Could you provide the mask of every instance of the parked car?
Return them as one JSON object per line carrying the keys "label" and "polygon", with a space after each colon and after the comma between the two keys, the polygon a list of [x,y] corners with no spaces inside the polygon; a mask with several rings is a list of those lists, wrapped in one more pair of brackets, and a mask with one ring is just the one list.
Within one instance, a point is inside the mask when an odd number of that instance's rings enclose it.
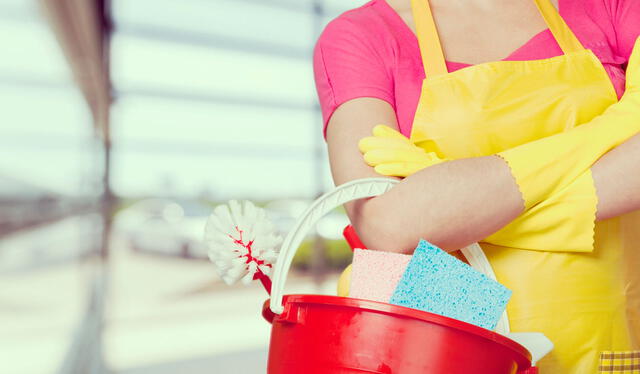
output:
{"label": "parked car", "polygon": [[124,234],[132,249],[139,251],[192,258],[207,258],[206,251],[202,241],[206,220],[212,209],[209,205],[193,200],[166,199],[156,198],[139,201],[118,214],[115,223],[116,230]]}

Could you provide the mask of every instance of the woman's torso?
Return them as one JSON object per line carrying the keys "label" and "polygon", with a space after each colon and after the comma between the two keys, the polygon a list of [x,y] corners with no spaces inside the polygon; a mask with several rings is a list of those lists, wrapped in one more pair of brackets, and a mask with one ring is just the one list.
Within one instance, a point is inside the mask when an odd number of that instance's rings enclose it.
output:
{"label": "woman's torso", "polygon": [[[625,261],[625,251],[633,250],[633,224],[638,222],[638,215],[606,221],[596,225],[595,250],[591,253],[579,254],[532,251],[487,245],[482,245],[501,282],[516,291],[508,307],[514,331],[544,331],[557,343],[557,353],[544,360],[541,367],[557,372],[587,373],[596,367],[599,351],[627,349],[638,344],[636,335],[627,335],[632,331],[638,332],[637,326],[625,326],[637,323],[636,304],[620,302],[626,298],[637,301],[640,283],[634,274],[624,268],[627,263],[639,264],[638,257],[633,261]],[[393,82],[391,103],[396,111],[400,129],[406,136],[410,134],[425,75],[419,48],[415,35],[399,15],[385,1],[375,0],[355,11],[370,17],[368,27],[376,39],[376,53]],[[619,96],[624,88],[623,58],[613,55],[611,33],[606,31],[608,18],[603,10],[589,6],[590,1],[560,0],[560,12],[585,47],[592,50],[603,64]],[[507,56],[504,60],[536,60],[558,56],[563,53],[550,32],[546,30],[540,32]],[[574,286],[563,287],[559,292],[555,283],[557,278],[576,282]],[[446,62],[450,72],[469,66],[461,63]],[[569,319],[559,315],[558,311],[574,308]],[[580,287],[585,282],[599,287]],[[585,331],[585,326],[589,326],[593,331]],[[584,350],[594,351],[588,354]]]}
{"label": "woman's torso", "polygon": [[[413,141],[428,140],[447,157],[457,158],[490,154],[549,135],[580,124],[599,113],[616,99],[606,78],[616,77],[615,72],[623,73],[621,66],[610,68],[605,75],[596,58],[583,59],[567,50],[567,40],[557,40],[562,43],[566,54],[552,64],[532,62],[483,64],[448,75],[433,66],[437,63],[438,55],[418,57],[419,66],[429,73],[423,84],[411,135]],[[482,245],[499,281],[515,292],[508,306],[509,318],[513,331],[542,331],[555,343],[555,351],[539,363],[543,372],[572,373],[590,373],[596,370],[601,352],[609,351],[625,351],[638,348],[637,309],[639,277],[622,271],[627,263],[639,264],[637,256],[628,256],[630,237],[634,234],[623,229],[624,221],[639,223],[636,215],[599,222],[595,225],[594,251],[581,253],[563,252],[560,248],[549,250],[528,250],[486,244]],[[509,56],[508,60],[535,60],[564,55],[554,37],[547,31],[548,38],[541,42],[535,37]],[[545,108],[564,108],[555,115],[535,116],[536,111]],[[433,48],[434,40],[421,33],[422,50]],[[579,119],[573,114],[596,107],[602,108]],[[509,113],[506,126],[496,125]],[[545,135],[539,131],[547,125],[551,130]],[[528,95],[529,91],[547,93],[543,95]],[[396,111],[400,110],[400,102],[396,102]],[[559,36],[557,25],[553,32]],[[457,69],[449,65],[449,72]]]}

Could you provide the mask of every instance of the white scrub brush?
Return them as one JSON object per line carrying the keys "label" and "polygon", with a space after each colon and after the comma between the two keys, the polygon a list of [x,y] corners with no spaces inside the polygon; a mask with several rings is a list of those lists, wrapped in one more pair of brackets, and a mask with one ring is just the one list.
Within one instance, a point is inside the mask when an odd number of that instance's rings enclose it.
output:
{"label": "white scrub brush", "polygon": [[269,221],[265,210],[256,206],[249,201],[239,202],[231,199],[227,204],[217,206],[207,221],[205,232],[205,243],[209,248],[208,254],[223,281],[228,284],[232,284],[241,279],[243,283],[247,284],[255,279],[259,279],[269,294],[271,293],[271,281],[269,277],[272,267],[278,256],[282,238],[277,232],[273,223]]}

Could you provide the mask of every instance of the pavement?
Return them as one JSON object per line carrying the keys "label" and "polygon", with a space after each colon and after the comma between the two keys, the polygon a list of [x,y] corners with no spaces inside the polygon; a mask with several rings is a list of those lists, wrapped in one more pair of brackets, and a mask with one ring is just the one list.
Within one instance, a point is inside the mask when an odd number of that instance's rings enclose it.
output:
{"label": "pavement", "polygon": [[78,324],[82,317],[87,298],[85,283],[86,276],[81,265],[73,263],[63,265],[58,264],[28,272],[0,274],[0,372],[8,374],[35,374],[54,373],[62,364],[72,337]]}
{"label": "pavement", "polygon": [[[104,364],[112,373],[133,374],[265,373],[270,326],[261,316],[262,303],[268,298],[260,284],[226,286],[218,279],[211,264],[205,261],[153,255],[131,251],[124,240],[115,235],[109,269],[109,275],[102,342]],[[41,374],[58,373],[84,317],[88,301],[93,265],[84,260],[70,259],[52,262],[46,266],[20,267],[20,271],[0,271],[0,360],[3,368],[0,372],[10,374]],[[287,292],[331,294],[335,289],[336,275],[329,275],[321,285],[316,285],[308,275],[292,273],[286,287]]]}
{"label": "pavement", "polygon": [[260,348],[260,349],[244,351],[198,358],[193,358],[185,360],[145,366],[121,371],[120,374],[174,374],[178,373],[182,374],[217,373],[266,373],[266,364],[268,352],[266,348]]}

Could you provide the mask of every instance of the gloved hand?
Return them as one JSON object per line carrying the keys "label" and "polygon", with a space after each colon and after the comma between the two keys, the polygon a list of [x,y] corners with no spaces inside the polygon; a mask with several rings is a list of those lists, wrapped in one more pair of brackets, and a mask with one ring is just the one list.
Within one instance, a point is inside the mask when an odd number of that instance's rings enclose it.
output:
{"label": "gloved hand", "polygon": [[594,231],[598,199],[590,168],[604,154],[640,131],[640,41],[636,43],[627,68],[627,89],[620,102],[612,105],[602,114],[589,122],[560,134],[522,145],[499,153],[508,163],[525,200],[526,211],[515,220],[483,241],[490,243],[510,247],[551,251],[590,252],[594,247]]}
{"label": "gloved hand", "polygon": [[[593,227],[597,200],[589,169],[570,185],[554,194],[544,201],[521,215],[509,224],[483,241],[497,245],[525,249],[582,252],[591,251],[593,247],[593,234],[584,228]],[[438,159],[436,155],[416,146],[402,134],[384,125],[378,125],[373,129],[374,136],[361,139],[359,145],[361,150],[365,155],[365,159],[379,174],[406,177],[424,168],[446,160]],[[347,297],[350,273],[350,268],[347,268],[340,278],[338,289],[338,295]]]}
{"label": "gloved hand", "polygon": [[597,210],[597,197],[591,173],[588,169],[569,185],[561,189],[522,214],[503,228],[486,238],[482,242],[513,248],[544,251],[577,252],[591,252],[594,247],[594,226]]}
{"label": "gloved hand", "polygon": [[574,181],[594,164],[604,154],[640,132],[640,42],[636,42],[627,67],[627,85],[625,93],[619,102],[612,105],[601,114],[589,122],[562,133],[544,138],[498,153],[508,164],[523,196],[527,210]]}
{"label": "gloved hand", "polygon": [[359,148],[363,155],[365,162],[369,165],[374,167],[377,173],[388,176],[406,177],[424,168],[437,164],[447,160],[439,158],[434,152],[428,152],[412,143],[409,139],[397,131],[385,125],[376,125],[373,130],[373,136],[363,138],[359,142]]}

